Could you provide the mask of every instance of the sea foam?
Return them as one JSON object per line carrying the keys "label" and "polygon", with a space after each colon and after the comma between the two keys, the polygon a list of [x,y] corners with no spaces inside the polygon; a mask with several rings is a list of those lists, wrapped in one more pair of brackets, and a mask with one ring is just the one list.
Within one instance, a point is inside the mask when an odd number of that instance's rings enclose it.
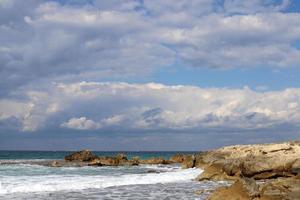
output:
{"label": "sea foam", "polygon": [[31,176],[13,176],[1,177],[0,182],[0,195],[16,193],[48,192],[77,190],[92,189],[112,187],[121,186],[131,185],[154,184],[163,183],[182,182],[189,181],[197,177],[202,171],[201,169],[192,168],[190,169],[181,169],[175,168],[171,169],[166,167],[154,166],[145,166],[146,168],[161,169],[165,171],[158,173],[125,174],[118,176],[90,175],[92,176],[72,175],[68,174],[62,175],[53,175]]}

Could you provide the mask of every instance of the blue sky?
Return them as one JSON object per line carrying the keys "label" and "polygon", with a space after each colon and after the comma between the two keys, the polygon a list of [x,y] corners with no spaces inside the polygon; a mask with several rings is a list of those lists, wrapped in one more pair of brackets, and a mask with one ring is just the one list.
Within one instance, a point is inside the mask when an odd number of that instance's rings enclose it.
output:
{"label": "blue sky", "polygon": [[295,0],[187,0],[181,1],[161,0],[88,0],[84,1],[70,0],[57,1],[39,0],[0,0],[0,149],[22,149],[63,150],[85,148],[101,150],[194,150],[212,148],[230,144],[245,143],[272,142],[299,138],[300,132],[300,77],[300,3]]}

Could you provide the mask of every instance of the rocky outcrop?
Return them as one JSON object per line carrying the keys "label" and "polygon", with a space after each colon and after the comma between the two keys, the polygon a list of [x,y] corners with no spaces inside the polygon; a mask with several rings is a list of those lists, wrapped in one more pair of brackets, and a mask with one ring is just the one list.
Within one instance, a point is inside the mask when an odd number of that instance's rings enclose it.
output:
{"label": "rocky outcrop", "polygon": [[257,180],[262,179],[281,177],[288,177],[295,176],[300,170],[300,142],[290,142],[288,143],[257,145],[243,145],[231,146],[204,153],[200,155],[195,155],[195,166],[199,167],[204,169],[204,173],[199,177],[199,180],[212,178],[213,180],[227,179],[233,180],[237,177],[250,177]]}
{"label": "rocky outcrop", "polygon": [[163,158],[158,157],[154,157],[152,158],[151,158],[143,160],[140,161],[141,164],[171,164],[172,162]]}
{"label": "rocky outcrop", "polygon": [[[132,166],[142,164],[163,164],[182,163],[183,167],[185,168],[194,167],[195,163],[195,157],[193,156],[178,154],[172,157],[173,158],[169,160],[159,157],[154,157],[147,159],[142,160],[138,157],[133,157],[132,159],[128,159],[125,154],[119,154],[115,156],[97,156],[95,155],[91,152],[87,150],[83,150],[78,152],[72,153],[72,154],[65,157],[65,161],[68,162],[76,163],[80,163],[84,166],[88,165],[89,166],[122,166],[127,165]],[[56,167],[60,166],[63,166],[68,165],[64,162],[59,162],[61,163],[53,163],[48,165],[51,166]]]}
{"label": "rocky outcrop", "polygon": [[215,190],[210,196],[207,200],[217,200],[221,199],[228,200],[296,200],[300,199],[300,180],[295,177],[290,177],[292,178],[288,178],[268,179],[263,182],[257,183],[254,179],[244,178],[238,180],[228,187],[221,187]]}
{"label": "rocky outcrop", "polygon": [[87,162],[92,160],[98,157],[91,152],[92,151],[86,150],[81,150],[83,151],[76,152],[69,155],[64,158],[66,161],[76,161]]}
{"label": "rocky outcrop", "polygon": [[221,187],[213,192],[209,199],[212,200],[219,199],[234,200],[255,199],[259,200],[280,199],[300,199],[300,142],[295,141],[278,144],[246,145],[242,145],[230,146],[207,152],[203,152],[195,155],[195,166],[204,169],[203,173],[196,179],[200,181],[205,180],[225,180],[236,181],[230,187]]}
{"label": "rocky outcrop", "polygon": [[118,154],[117,156],[113,157],[98,157],[89,162],[89,166],[116,166],[133,165],[138,165],[139,163],[136,159],[130,160],[128,160],[126,156],[123,154]]}

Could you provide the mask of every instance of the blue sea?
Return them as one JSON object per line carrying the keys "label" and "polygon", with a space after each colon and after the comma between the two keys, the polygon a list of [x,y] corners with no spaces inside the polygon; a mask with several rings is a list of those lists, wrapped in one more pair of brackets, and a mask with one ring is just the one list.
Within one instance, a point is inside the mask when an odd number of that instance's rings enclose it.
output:
{"label": "blue sea", "polygon": [[[0,199],[53,199],[57,200],[64,199],[101,199],[105,200],[128,199],[128,200],[143,199],[155,200],[160,199],[182,199],[186,200],[193,199],[207,199],[207,193],[197,194],[199,190],[210,190],[226,183],[220,182],[209,182],[211,181],[198,182],[194,180],[198,175],[202,173],[202,169],[181,169],[180,165],[175,164],[169,165],[148,165],[130,166],[108,167],[93,167],[89,166],[83,167],[61,167],[57,168],[49,167],[38,164],[39,162],[62,159],[72,152],[60,151],[0,151]],[[95,154],[103,156],[112,156],[121,153],[125,153],[129,159],[134,156],[138,156],[143,159],[151,157],[162,157],[167,158],[179,152],[94,152]],[[183,152],[186,153],[195,153],[193,152]]]}

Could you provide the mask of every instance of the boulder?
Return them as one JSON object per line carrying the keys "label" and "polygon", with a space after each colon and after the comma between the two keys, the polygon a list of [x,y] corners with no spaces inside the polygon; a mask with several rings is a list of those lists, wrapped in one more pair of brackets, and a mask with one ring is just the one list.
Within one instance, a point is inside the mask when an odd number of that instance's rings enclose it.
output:
{"label": "boulder", "polygon": [[220,164],[216,163],[212,163],[211,165],[207,166],[203,172],[195,179],[199,181],[208,180],[218,181],[229,180],[235,180],[239,178],[235,176],[230,176],[225,173],[222,167],[224,167]]}
{"label": "boulder", "polygon": [[58,161],[52,161],[49,166],[52,167],[62,167],[62,164]]}
{"label": "boulder", "polygon": [[180,163],[184,162],[186,155],[178,153],[179,154],[176,154],[172,156],[171,156],[169,160],[174,163]]}
{"label": "boulder", "polygon": [[133,157],[131,157],[133,158],[129,161],[130,165],[135,166],[140,164],[140,158],[137,156]]}
{"label": "boulder", "polygon": [[235,182],[235,183],[228,187],[221,187],[217,189],[212,193],[208,199],[209,200],[219,200],[223,199],[230,200],[250,200],[255,199],[260,197],[260,192],[259,187],[255,182],[253,179],[240,179]]}
{"label": "boulder", "polygon": [[98,157],[91,152],[92,151],[86,150],[81,150],[83,151],[76,152],[69,155],[64,158],[66,161],[75,161],[88,162]]}
{"label": "boulder", "polygon": [[196,163],[195,156],[193,155],[187,155],[189,156],[185,156],[185,158],[183,162],[181,163],[181,167],[184,169],[191,168],[195,167],[195,161]]}

